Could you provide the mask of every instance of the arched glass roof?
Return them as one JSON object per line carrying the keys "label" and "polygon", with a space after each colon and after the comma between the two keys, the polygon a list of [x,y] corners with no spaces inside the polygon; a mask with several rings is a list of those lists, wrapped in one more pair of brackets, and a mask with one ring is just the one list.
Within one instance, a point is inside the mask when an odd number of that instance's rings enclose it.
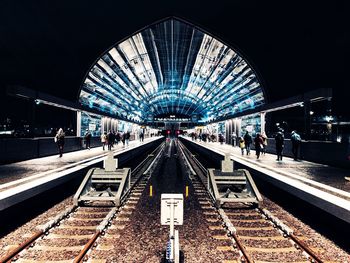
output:
{"label": "arched glass roof", "polygon": [[239,54],[223,43],[194,26],[175,18],[171,18],[150,26],[115,45],[101,56],[88,72],[82,86],[80,94],[80,102],[86,106],[108,114],[142,123],[152,122],[156,118],[163,118],[172,115],[181,118],[187,118],[195,122],[211,122],[231,116],[235,113],[254,108],[265,103],[262,88],[253,70]]}

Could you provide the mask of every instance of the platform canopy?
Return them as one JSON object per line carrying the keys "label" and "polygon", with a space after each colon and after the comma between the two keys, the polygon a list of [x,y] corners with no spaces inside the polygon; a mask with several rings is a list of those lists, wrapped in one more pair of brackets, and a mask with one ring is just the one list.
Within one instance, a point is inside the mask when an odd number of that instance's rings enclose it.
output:
{"label": "platform canopy", "polygon": [[119,42],[99,57],[96,62],[87,73],[81,88],[79,100],[84,106],[122,118],[141,123],[149,123],[158,118],[177,118],[197,123],[208,123],[228,118],[235,113],[244,111],[262,105],[265,101],[262,87],[252,67],[236,51],[206,32],[182,20],[175,18],[170,18],[151,25],[133,35]]}

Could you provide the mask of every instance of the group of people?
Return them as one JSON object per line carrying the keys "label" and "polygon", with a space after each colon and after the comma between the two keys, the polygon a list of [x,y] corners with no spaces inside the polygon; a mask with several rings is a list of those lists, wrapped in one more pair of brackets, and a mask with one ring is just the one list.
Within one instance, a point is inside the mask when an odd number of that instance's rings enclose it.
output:
{"label": "group of people", "polygon": [[[193,141],[197,141],[197,139],[204,142],[215,142],[217,141],[217,137],[213,134],[205,133],[205,132],[198,134],[194,132],[192,132],[191,135],[191,137]],[[222,134],[218,134],[218,140],[222,145],[225,140],[223,135]]]}
{"label": "group of people", "polygon": [[[239,146],[241,150],[242,155],[244,155],[244,149],[247,155],[250,155],[251,146],[254,142],[255,152],[258,160],[261,154],[265,154],[268,142],[265,132],[261,133],[257,133],[254,140],[247,130],[244,136],[239,138]],[[276,147],[277,161],[282,161],[283,156],[284,142],[284,135],[283,130],[279,130],[276,134],[274,138]],[[301,137],[296,131],[292,131],[291,135],[292,151],[294,160],[298,161],[298,154],[301,142]]]}
{"label": "group of people", "polygon": [[[246,151],[246,155],[250,155],[251,145],[254,143],[255,150],[257,159],[259,159],[260,155],[265,154],[268,142],[265,132],[257,133],[253,141],[253,139],[247,130],[244,136],[239,138],[239,146],[241,150],[242,155],[244,155],[244,150]],[[104,151],[107,144],[108,150],[112,150],[114,144],[118,144],[121,140],[124,146],[128,146],[130,138],[130,132],[128,131],[124,133],[117,132],[109,130],[109,132],[104,132],[101,136],[101,144]],[[284,142],[284,134],[283,130],[279,130],[276,134],[274,138],[276,147],[277,161],[282,161],[283,156]],[[298,160],[298,154],[301,142],[301,137],[296,131],[292,131],[291,135],[292,151],[294,160]],[[57,133],[54,139],[58,147],[59,153],[59,157],[62,157],[65,139],[65,133],[61,127],[57,132]],[[87,128],[84,137],[85,145],[86,149],[90,149],[92,136],[90,131]],[[209,142],[214,141],[214,137],[205,134],[201,134],[199,139],[206,141],[208,137]],[[221,134],[219,134],[219,141],[222,145],[224,141],[224,136]],[[139,135],[140,141],[143,141],[144,135],[142,130]],[[193,140],[197,139],[196,133],[192,133],[191,136]]]}
{"label": "group of people", "polygon": [[212,134],[212,135],[206,133],[202,133],[198,134],[199,133],[192,132],[191,135],[191,137],[193,141],[197,141],[198,138],[201,141],[206,142],[208,140],[209,142],[213,141],[213,143],[216,139],[215,135]]}
{"label": "group of people", "polygon": [[244,150],[246,150],[246,154],[250,156],[251,146],[254,141],[254,143],[257,159],[259,159],[260,155],[261,154],[265,154],[266,152],[267,143],[268,143],[266,135],[264,131],[262,134],[258,133],[257,134],[253,141],[253,137],[249,134],[248,130],[244,136],[245,137],[240,137],[239,140],[239,146],[241,150],[242,155],[244,155]]}
{"label": "group of people", "polygon": [[116,143],[117,146],[120,141],[123,143],[123,146],[128,146],[129,144],[130,137],[130,133],[129,131],[122,133],[109,130],[109,132],[104,132],[101,136],[101,141],[103,149],[104,151],[107,144],[108,150],[112,150],[112,149]]}
{"label": "group of people", "polygon": [[[116,132],[110,130],[108,133],[104,132],[101,136],[101,141],[103,149],[104,151],[106,145],[110,151],[113,148],[114,144],[118,144],[121,140],[124,146],[128,146],[130,138],[130,132],[128,131],[124,133]],[[63,155],[64,146],[65,142],[65,133],[62,128],[59,128],[54,138],[54,140],[57,145],[59,153],[59,157],[62,157]],[[84,136],[85,149],[90,149],[91,145],[91,140],[92,134],[87,128]]]}
{"label": "group of people", "polygon": [[[275,136],[276,145],[277,161],[282,161],[284,145],[284,137],[283,130],[279,130]],[[292,151],[295,162],[296,161],[299,159],[298,156],[298,154],[301,142],[301,138],[299,134],[295,131],[292,131],[291,134]]]}

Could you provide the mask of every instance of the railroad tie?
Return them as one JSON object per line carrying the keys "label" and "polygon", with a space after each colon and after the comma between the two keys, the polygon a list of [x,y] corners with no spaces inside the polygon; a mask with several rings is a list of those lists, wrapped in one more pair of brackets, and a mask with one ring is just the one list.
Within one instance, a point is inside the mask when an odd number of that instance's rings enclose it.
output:
{"label": "railroad tie", "polygon": [[215,235],[211,237],[218,240],[231,240],[231,238],[225,235]]}
{"label": "railroad tie", "polygon": [[293,252],[297,250],[294,246],[287,247],[275,248],[270,248],[272,247],[267,248],[253,247],[245,246],[246,250],[250,251],[250,252],[254,251],[255,252],[261,252],[266,253],[277,252],[279,253],[284,252],[288,253],[289,252]]}
{"label": "railroad tie", "polygon": [[217,245],[216,250],[221,251],[235,251],[235,249],[231,246],[218,246]]}
{"label": "railroad tie", "polygon": [[50,246],[36,245],[34,249],[36,250],[45,251],[81,251],[83,247],[84,246],[70,246],[56,247]]}
{"label": "railroad tie", "polygon": [[273,240],[277,241],[281,240],[285,240],[285,237],[279,235],[277,236],[262,237],[254,236],[245,236],[239,235],[240,240],[241,239],[252,240],[266,240],[264,241]]}
{"label": "railroad tie", "polygon": [[[23,263],[48,263],[52,262],[53,263],[57,263],[57,261],[40,260],[34,259],[35,260],[28,259],[24,259],[20,258],[22,259],[18,260],[18,262]],[[72,260],[60,260],[59,263],[72,263]]]}
{"label": "railroad tie", "polygon": [[99,244],[96,248],[96,250],[100,250],[105,251],[112,250],[114,249],[114,245],[105,245]]}
{"label": "railroad tie", "polygon": [[221,226],[209,226],[209,229],[212,230],[221,230],[224,228]]}
{"label": "railroad tie", "polygon": [[206,218],[206,221],[209,222],[214,223],[212,222],[217,222],[220,220],[217,218]]}
{"label": "railroad tie", "polygon": [[123,230],[125,227],[125,225],[117,225],[113,224],[108,228],[110,229],[114,229]]}
{"label": "railroad tie", "polygon": [[218,215],[218,213],[214,211],[204,211],[203,214],[206,215],[216,215],[214,216]]}
{"label": "railroad tie", "polygon": [[70,235],[56,234],[52,234],[51,232],[51,234],[45,237],[45,239],[75,239],[79,240],[80,239],[88,239],[92,238],[93,234],[83,235]]}

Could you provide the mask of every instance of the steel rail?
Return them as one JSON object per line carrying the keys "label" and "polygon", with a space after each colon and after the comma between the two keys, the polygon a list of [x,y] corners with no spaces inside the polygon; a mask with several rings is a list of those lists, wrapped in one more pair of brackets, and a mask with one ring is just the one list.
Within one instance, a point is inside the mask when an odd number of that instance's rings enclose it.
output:
{"label": "steel rail", "polygon": [[41,230],[39,231],[38,231],[33,235],[22,243],[17,247],[11,251],[6,255],[2,258],[0,260],[1,263],[10,262],[22,251],[28,247],[33,243],[39,238],[45,234],[45,232]]}
{"label": "steel rail", "polygon": [[[314,260],[314,262],[320,263],[324,263],[324,262],[320,257],[301,240],[295,235],[293,234],[291,230],[287,227],[282,223],[283,224],[276,223],[276,220],[274,220],[263,211],[267,209],[259,209],[258,211],[262,214],[266,216],[270,221],[280,229],[289,237],[302,249]],[[232,236],[236,242],[237,245],[243,254],[243,255],[246,259],[248,263],[254,263],[254,261],[244,247],[239,238],[235,233],[230,233],[230,236]],[[190,159],[194,162],[204,175],[206,175],[206,170],[203,166],[198,160],[198,159],[193,156],[186,146],[181,142],[180,143],[180,148],[182,148],[185,155],[193,157]],[[199,175],[197,175],[201,180],[203,184],[205,184],[204,183]],[[211,196],[209,191],[208,193],[210,197]]]}
{"label": "steel rail", "polygon": [[15,258],[18,254],[29,246],[31,245],[38,239],[42,236],[49,230],[55,226],[61,221],[69,216],[76,208],[77,207],[73,206],[69,208],[58,214],[55,218],[50,221],[41,229],[37,231],[30,237],[23,242],[17,247],[9,252],[4,257],[0,259],[0,263],[7,262],[11,262],[11,260]]}
{"label": "steel rail", "polygon": [[248,253],[244,246],[241,242],[237,235],[234,233],[231,234],[231,235],[234,239],[237,245],[241,251],[243,255],[247,261],[247,263],[254,263],[254,261]]}
{"label": "steel rail", "polygon": [[[247,263],[254,263],[254,261],[251,257],[238,237],[234,232],[230,232],[229,235],[230,236],[235,240],[235,242],[242,253]],[[192,157],[191,159],[201,171],[204,175],[205,177],[207,174],[207,169],[200,163],[198,159],[193,156],[186,146],[181,142],[179,143],[180,147],[182,150],[183,154],[188,155]],[[197,173],[197,175],[199,178],[204,187],[204,188],[208,190],[205,184],[202,180],[200,176]],[[216,202],[215,201],[209,191],[208,192],[208,196],[211,200],[212,202]]]}
{"label": "steel rail", "polygon": [[163,146],[164,142],[162,143],[150,154],[136,167],[135,168],[132,172],[133,173],[137,173],[142,167],[146,162],[147,160],[155,155],[156,155],[157,152],[160,151]]}
{"label": "steel rail", "polygon": [[289,237],[304,250],[315,260],[319,263],[324,263],[324,261],[311,249],[301,240],[298,238],[292,233],[288,235],[290,236]]}
{"label": "steel rail", "polygon": [[[66,218],[69,214],[64,214],[66,215],[60,217],[60,219],[53,223],[48,223],[46,229],[37,231],[30,237],[23,242],[17,247],[12,250],[0,259],[0,263],[8,263],[12,261],[19,253],[27,248],[31,245],[38,239],[44,235],[49,230],[55,226],[61,221]],[[79,254],[74,260],[74,262],[80,262],[99,236],[101,235],[101,231],[95,233],[93,237],[87,243]],[[149,155],[134,169],[133,173],[137,173],[152,155],[162,150],[163,143],[154,150],[151,155]],[[142,176],[142,174],[131,187],[132,188],[134,187]],[[75,208],[74,206],[71,210],[72,213]]]}
{"label": "steel rail", "polygon": [[258,209],[258,211],[274,224],[277,227],[282,231],[284,232],[286,236],[290,237],[295,243],[297,245],[302,249],[314,260],[313,262],[323,263],[324,261],[320,259],[320,258],[306,243],[301,240],[295,235],[293,234],[293,230],[291,229],[274,216],[266,209]]}
{"label": "steel rail", "polygon": [[86,254],[90,249],[93,245],[97,239],[101,234],[101,232],[96,232],[90,240],[86,243],[84,247],[80,252],[78,256],[74,259],[73,263],[77,263],[83,261]]}

